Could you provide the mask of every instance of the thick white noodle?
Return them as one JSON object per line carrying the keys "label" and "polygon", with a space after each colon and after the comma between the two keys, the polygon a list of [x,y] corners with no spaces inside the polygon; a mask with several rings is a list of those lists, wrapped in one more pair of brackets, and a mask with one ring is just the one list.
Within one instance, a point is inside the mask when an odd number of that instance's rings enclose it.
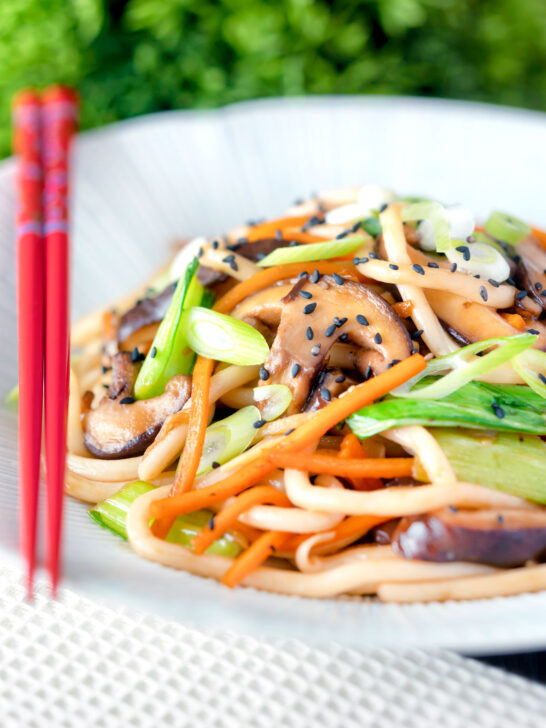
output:
{"label": "thick white noodle", "polygon": [[[94,504],[98,503],[106,499],[111,497],[127,484],[133,482],[134,479],[119,481],[106,481],[89,479],[71,472],[67,471],[65,477],[65,492],[81,501]],[[157,486],[170,485],[174,481],[175,471],[165,472],[151,483]]]}
{"label": "thick white noodle", "polygon": [[[203,254],[200,259],[200,263],[213,269],[226,274],[240,281],[246,280],[256,274],[260,269],[253,262],[246,258],[224,248],[219,248],[215,250],[210,246],[204,246],[203,250]],[[223,261],[229,255],[230,259],[233,263]],[[237,268],[231,268],[234,262]]]}
{"label": "thick white noodle", "polygon": [[129,481],[138,479],[138,467],[141,461],[141,457],[136,457],[114,460],[105,460],[89,457],[84,457],[68,452],[67,457],[66,464],[69,471],[93,480],[110,481],[120,481],[124,480]]}
{"label": "thick white noodle", "polygon": [[[491,573],[495,570],[485,566],[461,563],[439,564],[399,559],[370,559],[344,564],[317,574],[307,574],[263,566],[254,571],[243,580],[242,585],[273,592],[306,597],[325,598],[357,590],[361,593],[374,593],[377,584],[390,581],[399,582],[437,580]],[[135,500],[128,511],[126,525],[129,541],[136,552],[142,557],[173,568],[185,570],[194,574],[220,579],[233,562],[227,558],[208,554],[196,555],[184,547],[156,538],[149,529],[149,509],[152,502],[167,496],[170,487],[166,486],[144,494]]]}
{"label": "thick white noodle", "polygon": [[[430,350],[436,357],[447,354],[458,349],[457,345],[444,330],[426,298],[425,294],[421,288],[414,285],[401,284],[397,287],[402,298],[413,303],[411,316],[417,328],[424,331],[423,338]],[[407,252],[407,246],[399,210],[397,205],[390,205],[380,216],[386,253],[389,262],[401,265],[411,264],[411,260]],[[358,266],[362,274],[367,276],[365,263]]]}
{"label": "thick white noodle", "polygon": [[422,426],[413,425],[389,429],[382,433],[383,437],[399,444],[409,453],[417,456],[425,471],[430,483],[446,485],[455,483],[456,477],[448,459],[431,433]]}
{"label": "thick white noodle", "polygon": [[314,547],[326,541],[333,533],[320,533],[313,535],[300,544],[296,550],[294,560],[296,567],[303,573],[313,573],[330,569],[342,564],[364,559],[397,559],[390,546],[382,546],[374,545],[358,546],[340,551],[331,556],[321,557],[310,553]]}

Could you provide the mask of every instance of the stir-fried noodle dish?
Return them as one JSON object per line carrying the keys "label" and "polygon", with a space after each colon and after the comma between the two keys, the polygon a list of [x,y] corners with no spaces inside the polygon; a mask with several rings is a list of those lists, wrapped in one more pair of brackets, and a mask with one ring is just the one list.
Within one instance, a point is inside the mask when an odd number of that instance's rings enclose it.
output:
{"label": "stir-fried noodle dish", "polygon": [[306,597],[376,595],[383,601],[412,602],[514,595],[546,588],[546,401],[546,234],[501,211],[479,221],[467,207],[402,196],[382,187],[367,185],[327,192],[297,203],[281,218],[252,222],[212,239],[198,238],[182,245],[170,261],[138,290],[83,318],[73,326],[68,424],[67,493],[93,505],[90,514],[98,523],[123,537],[141,557],[235,586]]}

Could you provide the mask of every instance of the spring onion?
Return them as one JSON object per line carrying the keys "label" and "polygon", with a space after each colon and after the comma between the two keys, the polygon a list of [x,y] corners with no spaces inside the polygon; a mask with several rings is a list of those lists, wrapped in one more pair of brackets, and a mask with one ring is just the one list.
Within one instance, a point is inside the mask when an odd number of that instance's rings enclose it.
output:
{"label": "spring onion", "polygon": [[187,268],[191,265],[194,258],[199,258],[199,250],[208,243],[205,237],[200,236],[191,240],[182,247],[177,253],[171,263],[168,271],[169,283],[179,279],[185,275]]}
{"label": "spring onion", "polygon": [[[513,358],[533,345],[537,339],[537,335],[525,333],[513,336],[492,338],[471,344],[447,355],[430,360],[422,372],[391,392],[394,396],[421,400],[442,398],[461,388],[465,384],[485,374]],[[446,371],[450,372],[419,390],[412,389],[416,383],[427,376],[439,374]],[[497,347],[480,357],[476,355],[493,347]]]}
{"label": "spring onion", "polygon": [[325,216],[326,223],[331,224],[347,224],[362,219],[370,217],[374,211],[378,210],[382,207],[395,201],[396,197],[395,193],[391,190],[375,184],[366,184],[359,191],[357,201],[339,206],[327,212]]}
{"label": "spring onion", "polygon": [[[396,399],[389,397],[381,401],[365,407],[349,417],[347,422],[355,434],[362,439],[366,438],[393,427],[408,425],[417,425],[441,427],[458,426],[462,427],[546,435],[546,411],[542,398],[524,385],[495,385],[479,382],[469,382],[455,392],[439,400]],[[427,386],[431,380],[425,378],[418,386]]]}
{"label": "spring onion", "polygon": [[213,463],[223,464],[246,450],[253,440],[256,433],[255,423],[264,417],[254,405],[242,408],[226,418],[218,421],[209,426],[206,431],[204,446],[197,474],[201,475],[213,468]]}
{"label": "spring onion", "polygon": [[515,246],[531,233],[531,229],[526,223],[511,215],[497,211],[493,211],[490,215],[484,227],[486,232],[493,237],[508,244]]}
{"label": "spring onion", "polygon": [[447,259],[452,263],[456,263],[458,271],[474,275],[478,274],[486,280],[492,279],[498,282],[505,281],[510,275],[510,267],[505,257],[491,245],[480,242],[469,243],[463,240],[452,240],[452,244],[445,252]]}
{"label": "spring onion", "polygon": [[382,227],[380,222],[378,218],[374,217],[368,217],[361,222],[361,226],[364,231],[374,238],[379,236],[382,232]]}
{"label": "spring onion", "polygon": [[512,365],[516,371],[529,386],[535,392],[546,400],[546,352],[535,349],[528,349],[514,358],[512,361]]}
{"label": "spring onion", "polygon": [[335,258],[346,255],[353,252],[367,242],[371,241],[370,237],[362,235],[354,235],[319,243],[312,243],[291,247],[277,248],[256,264],[261,267],[267,267],[285,264],[321,260]]}
{"label": "spring onion", "polygon": [[292,401],[292,392],[288,386],[280,384],[274,384],[270,385],[265,385],[254,388],[253,392],[254,400],[260,405],[262,419],[269,421],[276,419],[284,413]]}
{"label": "spring onion", "polygon": [[183,309],[196,305],[202,301],[204,289],[197,279],[196,274],[200,262],[195,257],[186,270],[184,276],[180,278],[167,312],[158,329],[149,352],[140,370],[135,383],[135,398],[140,399],[145,399],[157,396],[163,392],[168,381],[177,374],[188,374],[192,371],[195,355],[189,350],[182,318]]}
{"label": "spring onion", "polygon": [[[123,487],[118,493],[93,507],[88,513],[98,524],[127,540],[126,523],[126,518],[129,508],[137,497],[151,490],[155,487],[143,481],[136,481]],[[167,541],[181,545],[191,549],[193,539],[212,518],[213,512],[206,510],[201,510],[177,517],[166,538]],[[232,558],[236,557],[246,546],[246,539],[236,532],[228,531],[208,548],[207,552]]]}
{"label": "spring onion", "polygon": [[[418,202],[409,204],[401,208],[401,218],[403,222],[416,221],[423,221],[427,223],[431,226],[434,240],[434,248],[439,252],[444,252],[449,248],[450,242],[449,224],[444,207],[440,203],[432,201]],[[427,236],[422,234],[422,246],[428,249],[426,242]],[[426,232],[426,225],[422,228],[420,223],[419,230],[421,233]]]}
{"label": "spring onion", "polygon": [[12,388],[7,395],[5,401],[6,405],[17,405],[19,400],[19,385],[17,384],[12,387]]}
{"label": "spring onion", "polygon": [[181,320],[188,343],[192,350],[201,356],[238,365],[263,364],[269,353],[269,349],[266,341],[261,333],[247,323],[227,315],[198,306],[183,312]]}
{"label": "spring onion", "polygon": [[546,443],[536,436],[505,433],[487,434],[474,431],[431,429],[432,433],[449,460],[459,480],[478,484],[506,492],[516,496],[546,505]]}

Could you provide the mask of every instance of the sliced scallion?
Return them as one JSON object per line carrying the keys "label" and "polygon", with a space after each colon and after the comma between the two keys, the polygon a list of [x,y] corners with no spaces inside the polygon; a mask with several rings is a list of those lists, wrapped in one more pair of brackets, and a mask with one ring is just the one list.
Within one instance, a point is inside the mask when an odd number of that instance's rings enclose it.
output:
{"label": "sliced scallion", "polygon": [[214,463],[222,464],[245,451],[252,441],[256,433],[255,422],[263,418],[256,406],[246,406],[228,417],[214,423],[207,428],[202,454],[197,475],[201,475],[210,470]]}
{"label": "sliced scallion", "polygon": [[[430,360],[422,372],[391,392],[395,396],[419,400],[430,399],[438,399],[446,396],[459,389],[465,384],[505,363],[532,346],[536,341],[536,335],[527,333],[508,337],[493,338],[473,343],[447,355]],[[450,372],[424,387],[415,391],[415,384],[426,376],[439,374],[447,371]],[[475,355],[496,347],[481,356]]]}
{"label": "sliced scallion", "polygon": [[369,217],[362,221],[361,226],[364,231],[373,237],[378,237],[382,232],[382,227],[380,222],[378,218],[374,217]]}
{"label": "sliced scallion", "polygon": [[498,282],[505,281],[510,275],[510,267],[505,257],[491,245],[480,242],[469,243],[465,241],[452,240],[452,244],[445,252],[447,259],[452,263],[456,263],[458,271],[474,275],[478,274],[485,279],[492,279]]}
{"label": "sliced scallion", "polygon": [[486,232],[493,237],[504,242],[514,246],[518,244],[524,238],[531,233],[530,227],[525,223],[519,219],[511,215],[497,211],[493,211],[490,215],[484,227]]}
{"label": "sliced scallion", "polygon": [[531,389],[546,400],[546,352],[535,349],[528,349],[514,358],[512,361],[512,365],[517,372],[528,385]]}
{"label": "sliced scallion", "polygon": [[292,392],[288,386],[280,384],[274,384],[270,385],[265,385],[254,388],[254,399],[260,406],[262,420],[271,421],[277,418],[283,414],[289,406],[292,400]]}
{"label": "sliced scallion", "polygon": [[444,252],[449,248],[450,240],[449,223],[446,214],[444,206],[437,202],[431,201],[421,202],[411,203],[401,208],[401,218],[403,222],[414,221],[426,221],[430,224],[433,233],[435,249],[439,252]]}
{"label": "sliced scallion", "polygon": [[227,315],[198,306],[183,312],[182,321],[189,346],[193,351],[202,356],[220,361],[241,365],[262,364],[270,353],[267,343],[262,334],[249,324]]}
{"label": "sliced scallion", "polygon": [[343,238],[331,240],[325,242],[305,244],[293,247],[277,248],[256,264],[261,267],[267,267],[292,263],[314,261],[335,258],[346,255],[355,251],[362,245],[371,239],[367,236],[361,235],[354,235]]}

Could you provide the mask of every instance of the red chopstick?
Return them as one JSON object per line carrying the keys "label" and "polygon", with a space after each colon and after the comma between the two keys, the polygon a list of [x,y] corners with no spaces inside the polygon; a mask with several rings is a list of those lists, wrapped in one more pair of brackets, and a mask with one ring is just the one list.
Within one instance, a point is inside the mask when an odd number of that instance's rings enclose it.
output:
{"label": "red chopstick", "polygon": [[68,222],[69,160],[70,144],[76,128],[78,102],[75,92],[69,88],[57,86],[46,90],[42,97],[42,124],[44,179],[43,207],[44,211],[45,261],[45,360],[44,405],[47,513],[46,530],[47,562],[53,595],[56,594],[59,578],[66,451],[66,430],[69,372],[69,245]]}
{"label": "red chopstick", "polygon": [[19,158],[17,181],[17,296],[19,352],[19,469],[21,550],[27,564],[27,593],[32,596],[36,557],[36,540],[42,423],[42,401],[44,406],[47,514],[46,536],[47,544],[47,562],[54,595],[58,586],[66,448],[66,422],[68,398],[69,354],[69,250],[68,227],[68,160],[70,143],[76,126],[77,100],[74,90],[62,87],[50,87],[41,96],[31,90],[23,91],[14,99],[14,149]]}
{"label": "red chopstick", "polygon": [[36,533],[40,467],[43,386],[44,285],[43,268],[41,140],[40,135],[40,99],[36,93],[30,90],[21,92],[15,97],[13,106],[14,150],[19,158],[17,173],[16,245],[19,385],[19,513],[20,547],[27,564],[27,594],[32,597],[35,563]]}

